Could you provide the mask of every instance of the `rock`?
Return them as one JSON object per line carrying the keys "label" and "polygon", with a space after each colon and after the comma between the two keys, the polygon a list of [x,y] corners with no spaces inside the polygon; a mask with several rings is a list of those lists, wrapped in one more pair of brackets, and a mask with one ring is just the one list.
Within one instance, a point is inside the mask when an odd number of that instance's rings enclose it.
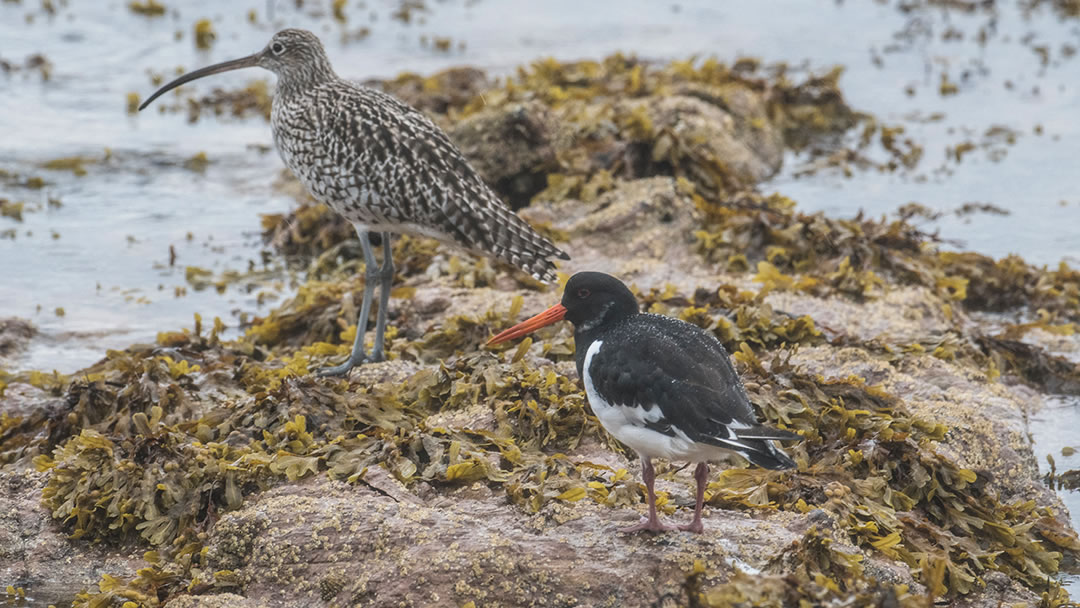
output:
{"label": "rock", "polygon": [[994,606],[1033,606],[1038,604],[1040,598],[1035,597],[1032,592],[1002,573],[998,572],[988,572],[984,578],[986,583],[986,588],[984,592],[975,597],[965,598],[959,598],[949,604],[957,608],[980,608]]}
{"label": "rock", "polygon": [[535,101],[509,105],[471,115],[453,125],[447,133],[478,172],[504,199],[514,210],[526,206],[532,197],[546,186],[546,174],[558,167],[552,140],[554,136],[553,118],[544,105]]}
{"label": "rock", "polygon": [[[832,377],[859,376],[895,395],[902,395],[908,408],[918,416],[946,424],[950,430],[946,445],[950,455],[967,468],[986,474],[995,488],[1008,500],[1020,498],[1056,503],[1056,495],[1041,483],[1025,424],[1026,417],[1041,407],[1042,397],[1025,386],[989,382],[984,373],[959,366],[929,354],[909,354],[899,363],[885,361],[862,348],[822,347],[801,348],[792,359],[793,364],[805,366],[807,371]],[[766,301],[777,309],[796,315],[809,315],[818,327],[840,341],[851,339],[862,343],[901,344],[933,343],[943,341],[953,327],[943,315],[943,301],[927,288],[900,288],[889,290],[882,298],[860,303],[835,297],[821,298],[788,292],[769,294]]]}
{"label": "rock", "polygon": [[673,95],[697,98],[718,107],[733,116],[735,137],[745,144],[765,166],[772,169],[770,176],[779,169],[783,160],[784,144],[782,131],[774,126],[768,114],[768,107],[762,95],[744,86],[731,84],[716,86],[712,86],[699,83],[688,83],[675,87]]}
{"label": "rock", "polygon": [[986,380],[930,355],[911,357],[898,367],[877,359],[858,348],[809,347],[800,349],[791,359],[791,364],[804,367],[807,372],[841,378],[851,375],[859,376],[893,394],[904,395],[905,405],[915,414],[925,419],[942,423],[949,427],[948,441],[939,448],[963,466],[985,475],[1004,500],[1036,498],[1040,503],[1057,504],[1056,496],[1041,483],[1024,425],[1025,415],[1042,401],[1037,394],[1022,388],[990,383]]}
{"label": "rock", "polygon": [[655,177],[617,183],[614,189],[588,204],[572,199],[551,203],[536,203],[521,214],[532,222],[549,224],[569,235],[565,247],[572,259],[562,265],[570,273],[583,270],[605,271],[632,280],[644,288],[683,278],[689,282],[697,278],[716,279],[716,273],[701,265],[700,260],[692,251],[693,233],[701,219],[690,196],[678,190],[675,178]]}
{"label": "rock", "polygon": [[171,608],[269,608],[270,604],[254,600],[232,593],[221,593],[213,595],[202,595],[198,596],[182,595],[170,601],[168,605]]}
{"label": "rock", "polygon": [[[1042,397],[1026,386],[989,382],[985,373],[956,365],[930,354],[909,354],[900,362],[889,362],[861,348],[823,347],[801,348],[791,363],[805,366],[808,371],[834,377],[859,376],[895,395],[902,395],[908,408],[916,415],[945,424],[950,430],[946,445],[950,455],[966,467],[985,474],[1005,499],[1034,498],[1041,502],[1057,503],[1055,495],[1041,483],[1025,425],[1026,417],[1041,407]],[[881,298],[859,303],[837,297],[821,298],[791,292],[771,293],[765,300],[775,308],[796,315],[809,315],[833,340],[888,344],[931,344],[944,341],[954,326],[944,317],[942,300],[928,289],[913,287],[892,288]]]}
{"label": "rock", "polygon": [[472,67],[456,67],[441,71],[427,77],[409,73],[403,74],[393,79],[368,81],[363,84],[379,88],[390,93],[414,107],[429,113],[438,114],[445,114],[452,108],[459,108],[485,90],[490,88],[491,84],[485,72]]}
{"label": "rock", "polygon": [[37,329],[30,321],[13,317],[0,318],[0,367],[8,362],[25,349],[28,343],[37,333]]}
{"label": "rock", "polygon": [[643,110],[650,117],[653,136],[651,158],[652,162],[669,162],[674,168],[676,175],[684,176],[700,188],[707,197],[742,190],[770,177],[780,169],[783,151],[777,144],[780,140],[780,133],[767,121],[754,121],[755,127],[745,127],[728,112],[700,98],[674,95],[653,97],[643,101],[626,101],[621,109],[623,113],[632,114]]}
{"label": "rock", "polygon": [[1023,342],[1058,355],[1076,364],[1080,364],[1080,333],[1070,333],[1066,334],[1054,333],[1039,327],[1034,327],[1025,333],[1022,339]]}
{"label": "rock", "polygon": [[[551,505],[534,517],[505,507],[487,493],[481,498],[459,497],[455,491],[430,504],[398,501],[379,491],[320,479],[273,489],[217,522],[208,553],[209,570],[231,570],[248,600],[271,606],[307,606],[320,602],[360,606],[461,606],[472,600],[478,605],[546,606],[647,606],[668,594],[678,594],[696,559],[708,565],[710,581],[720,581],[738,568],[753,572],[768,569],[775,556],[802,537],[788,528],[805,516],[776,512],[760,517],[710,508],[706,523],[709,535],[624,536],[613,529],[637,521],[639,512],[627,509],[611,510],[587,501]],[[289,598],[281,598],[276,589],[289,588]]]}
{"label": "rock", "polygon": [[41,503],[41,491],[47,475],[43,473],[0,471],[0,583],[26,588],[30,597],[42,605],[69,603],[76,593],[97,582],[105,574],[122,577],[133,576],[137,568],[146,566],[141,557],[143,549],[130,546],[121,548],[74,542],[58,527],[51,514]]}
{"label": "rock", "polygon": [[61,406],[57,399],[46,391],[26,383],[14,382],[3,389],[3,396],[0,400],[0,413],[12,417],[29,417],[35,415],[56,415]]}
{"label": "rock", "polygon": [[765,301],[775,309],[797,316],[811,314],[818,328],[826,332],[831,339],[849,339],[864,342],[878,341],[890,344],[909,344],[925,339],[940,339],[953,327],[945,317],[941,301],[928,288],[900,286],[886,290],[882,297],[859,303],[836,295],[825,299],[802,293],[786,291],[769,293]]}

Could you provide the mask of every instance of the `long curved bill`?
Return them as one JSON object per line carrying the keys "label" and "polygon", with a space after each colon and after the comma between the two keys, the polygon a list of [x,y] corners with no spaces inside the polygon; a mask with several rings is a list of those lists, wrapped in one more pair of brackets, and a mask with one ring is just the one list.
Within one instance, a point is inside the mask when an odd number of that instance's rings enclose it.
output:
{"label": "long curved bill", "polygon": [[181,76],[161,87],[139,106],[140,111],[144,109],[160,96],[172,89],[191,81],[207,76],[227,71],[257,66],[259,54],[254,54],[249,56],[208,66],[188,73]]}
{"label": "long curved bill", "polygon": [[555,323],[563,319],[567,311],[565,307],[560,303],[555,305],[540,313],[502,332],[495,336],[487,342],[488,346],[511,340],[531,333],[541,328]]}

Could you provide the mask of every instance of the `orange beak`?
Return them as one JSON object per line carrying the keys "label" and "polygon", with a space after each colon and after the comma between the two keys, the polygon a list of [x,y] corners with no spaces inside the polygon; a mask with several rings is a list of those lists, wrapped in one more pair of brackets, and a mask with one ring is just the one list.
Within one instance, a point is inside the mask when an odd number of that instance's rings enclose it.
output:
{"label": "orange beak", "polygon": [[555,305],[540,313],[498,334],[488,341],[487,345],[493,345],[508,341],[531,333],[541,328],[555,323],[563,319],[567,311],[565,307],[560,303]]}

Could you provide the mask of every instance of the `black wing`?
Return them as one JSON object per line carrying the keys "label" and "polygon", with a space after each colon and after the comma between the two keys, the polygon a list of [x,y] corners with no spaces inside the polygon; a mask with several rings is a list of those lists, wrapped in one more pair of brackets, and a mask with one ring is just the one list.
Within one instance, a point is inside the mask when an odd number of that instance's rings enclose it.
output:
{"label": "black wing", "polygon": [[613,404],[640,407],[648,411],[659,407],[661,417],[648,425],[653,430],[675,437],[681,431],[691,440],[733,450],[757,465],[769,468],[791,468],[795,464],[772,444],[773,439],[799,439],[799,435],[761,425],[757,421],[753,408],[728,354],[717,339],[696,326],[668,317],[656,315],[636,315],[603,336],[603,345],[590,363],[590,375],[595,389]]}

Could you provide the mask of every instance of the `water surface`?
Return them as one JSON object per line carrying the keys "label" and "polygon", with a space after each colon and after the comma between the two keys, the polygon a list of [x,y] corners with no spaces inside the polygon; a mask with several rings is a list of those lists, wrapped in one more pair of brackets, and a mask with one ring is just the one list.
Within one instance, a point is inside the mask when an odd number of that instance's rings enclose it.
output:
{"label": "water surface", "polygon": [[[7,277],[0,289],[0,312],[31,319],[44,333],[11,367],[73,371],[97,359],[104,348],[151,340],[159,330],[191,325],[194,312],[234,322],[237,311],[258,311],[254,291],[243,285],[219,295],[213,289],[176,296],[188,266],[244,270],[259,256],[258,214],[284,211],[294,202],[271,186],[280,168],[265,121],[204,118],[192,126],[182,114],[126,113],[125,95],[135,91],[145,98],[154,88],[148,74],[165,75],[254,52],[281,26],[305,26],[320,33],[340,74],[356,79],[392,76],[403,71],[426,73],[468,63],[501,75],[539,57],[596,58],[619,50],[658,60],[714,55],[726,60],[745,55],[821,68],[844,64],[843,88],[851,104],[904,127],[926,152],[915,171],[893,174],[857,170],[850,179],[835,171],[795,178],[803,159],[790,156],[782,174],[765,187],[793,196],[803,208],[841,215],[887,213],[912,200],[945,211],[969,202],[992,203],[1013,212],[1009,215],[946,216],[937,223],[944,235],[995,257],[1017,252],[1037,264],[1080,259],[1080,196],[1067,168],[1079,154],[1077,65],[1062,49],[1080,44],[1078,24],[1042,10],[1026,16],[1010,4],[998,16],[931,9],[905,12],[888,3],[841,3],[776,0],[737,2],[437,2],[411,13],[410,23],[392,17],[398,2],[346,2],[343,23],[329,17],[329,4],[255,1],[171,3],[164,17],[136,15],[122,4],[72,3],[51,16],[32,3],[0,3],[0,57],[18,66],[30,54],[43,53],[52,65],[48,81],[32,69],[1,76],[0,169],[48,180],[43,190],[4,189],[4,197],[44,207],[19,223],[0,217],[0,231],[14,229],[16,237],[0,239],[0,258]],[[1015,131],[1015,143],[993,147],[1006,156],[996,162],[978,148],[958,163],[946,160],[946,149],[963,141],[982,143],[984,132],[996,125]],[[49,159],[77,155],[100,160],[82,176],[40,168]],[[238,86],[267,73],[251,70],[214,77],[194,85],[199,91]],[[209,17],[219,37],[209,50],[196,49],[192,34],[194,22]],[[204,172],[185,169],[181,163],[202,152],[211,162]],[[942,97],[938,92],[942,73],[958,84],[958,94]],[[1031,48],[1045,42],[1051,50],[1047,67]],[[973,37],[994,23],[988,43],[979,45]],[[439,36],[452,41],[446,53],[429,42]],[[176,266],[168,267],[170,245],[176,253]],[[46,206],[49,197],[61,200],[59,209]],[[943,119],[928,123],[920,119],[936,114]]]}

